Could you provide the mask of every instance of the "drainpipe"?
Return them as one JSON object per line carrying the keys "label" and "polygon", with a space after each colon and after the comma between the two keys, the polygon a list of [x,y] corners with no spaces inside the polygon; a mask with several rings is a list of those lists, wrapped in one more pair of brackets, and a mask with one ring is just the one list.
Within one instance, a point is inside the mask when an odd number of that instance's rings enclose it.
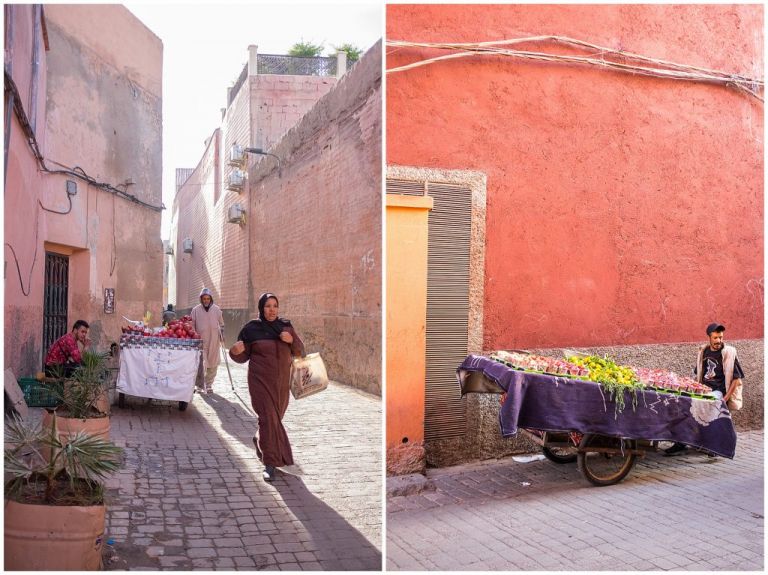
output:
{"label": "drainpipe", "polygon": [[[4,136],[4,190],[7,179],[7,169],[9,145],[11,133],[11,116],[14,104],[14,96],[12,90],[5,91],[8,97],[6,105]],[[5,72],[12,77],[13,52],[14,42],[14,29],[13,6],[6,4],[7,42],[6,48],[7,54],[7,59],[5,63]]]}
{"label": "drainpipe", "polygon": [[[252,231],[255,226],[249,225],[246,234],[248,264],[247,283],[247,305],[249,317],[253,313],[257,306],[254,291],[252,272],[251,247],[255,238],[252,238]],[[250,76],[258,76],[258,45],[248,45],[248,73],[249,77],[247,81],[250,87]],[[248,212],[252,209],[251,202],[253,196],[250,192],[251,188],[250,180],[247,179],[246,204]],[[249,109],[248,113],[251,120],[251,126],[254,126],[253,118],[256,112],[251,107],[252,99],[247,99]],[[254,133],[253,128],[249,132],[249,146],[256,146],[256,136]],[[250,171],[248,159],[248,154],[244,151],[246,172]]]}
{"label": "drainpipe", "polygon": [[42,8],[38,3],[34,8],[33,46],[31,79],[30,90],[30,125],[33,133],[36,133],[37,99],[39,80],[40,41],[41,29],[41,12]]}

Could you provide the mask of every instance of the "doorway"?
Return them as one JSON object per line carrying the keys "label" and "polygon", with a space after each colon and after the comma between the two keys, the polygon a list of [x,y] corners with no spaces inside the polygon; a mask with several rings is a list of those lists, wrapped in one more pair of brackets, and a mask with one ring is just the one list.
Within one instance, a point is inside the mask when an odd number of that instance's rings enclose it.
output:
{"label": "doorway", "polygon": [[43,362],[47,351],[57,339],[67,333],[69,272],[69,257],[64,255],[46,251],[44,286],[42,350]]}

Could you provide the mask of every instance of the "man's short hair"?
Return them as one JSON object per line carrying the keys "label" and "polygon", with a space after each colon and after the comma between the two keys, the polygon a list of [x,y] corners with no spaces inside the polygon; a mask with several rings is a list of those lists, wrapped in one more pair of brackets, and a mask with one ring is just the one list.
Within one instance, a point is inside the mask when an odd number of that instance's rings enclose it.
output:
{"label": "man's short hair", "polygon": [[711,335],[711,333],[716,332],[724,332],[726,327],[721,324],[717,323],[712,323],[707,326],[706,330],[707,336]]}
{"label": "man's short hair", "polygon": [[80,328],[80,327],[84,327],[88,329],[90,328],[89,324],[84,320],[77,320],[74,324],[72,330],[74,331]]}

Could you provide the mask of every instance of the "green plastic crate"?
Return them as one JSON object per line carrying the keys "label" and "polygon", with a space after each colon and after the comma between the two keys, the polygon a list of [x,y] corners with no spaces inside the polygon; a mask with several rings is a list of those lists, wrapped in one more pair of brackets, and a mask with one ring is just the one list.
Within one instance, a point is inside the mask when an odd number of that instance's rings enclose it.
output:
{"label": "green plastic crate", "polygon": [[57,384],[52,384],[41,382],[34,378],[28,377],[23,377],[18,379],[18,383],[24,395],[25,401],[29,407],[55,407],[59,405],[60,401],[52,391],[53,386]]}

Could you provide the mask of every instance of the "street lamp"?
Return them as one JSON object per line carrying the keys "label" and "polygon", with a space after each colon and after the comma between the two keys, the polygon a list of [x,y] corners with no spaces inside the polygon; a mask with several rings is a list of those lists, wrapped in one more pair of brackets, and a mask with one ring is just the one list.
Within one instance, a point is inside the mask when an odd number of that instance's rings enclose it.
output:
{"label": "street lamp", "polygon": [[275,154],[268,152],[266,152],[259,148],[253,148],[247,147],[249,148],[244,148],[244,152],[249,153],[260,155],[264,155],[271,156],[275,157],[277,159],[278,167],[278,177],[281,178],[281,161],[279,157]]}

